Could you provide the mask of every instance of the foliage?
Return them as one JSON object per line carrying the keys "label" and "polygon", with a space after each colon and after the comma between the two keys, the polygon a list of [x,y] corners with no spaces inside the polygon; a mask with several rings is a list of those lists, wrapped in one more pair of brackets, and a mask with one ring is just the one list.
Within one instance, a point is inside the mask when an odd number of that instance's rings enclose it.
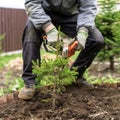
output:
{"label": "foliage", "polygon": [[[43,80],[44,81],[44,85],[54,85],[59,89],[64,85],[65,84],[70,84],[75,80],[75,76],[77,73],[73,70],[72,72],[69,68],[68,64],[68,60],[66,59],[64,59],[60,57],[56,58],[55,60],[51,59],[48,60],[44,59],[43,59],[40,67],[39,64],[34,62],[33,61],[34,66],[33,64],[33,73],[36,74],[37,78],[36,76],[36,81],[40,86],[41,84],[41,80],[43,84]],[[59,91],[61,90],[59,90],[57,90]]]}
{"label": "foliage", "polygon": [[24,86],[24,81],[20,78],[15,78],[17,79],[13,80],[13,82],[9,84],[8,89],[10,92],[19,90],[20,89]]}
{"label": "foliage", "polygon": [[[24,86],[24,83],[22,79],[21,78],[17,78],[11,82],[10,81],[6,81],[3,87],[2,85],[0,88],[0,96],[4,96],[5,94],[12,93],[14,91],[16,91],[20,89]],[[4,87],[5,85],[6,87],[7,88]]]}
{"label": "foliage", "polygon": [[[37,87],[41,87],[41,83],[45,82],[44,83],[44,85],[50,85],[54,86],[52,88],[52,93],[51,93],[53,97],[53,100],[54,102],[56,98],[56,96],[58,93],[62,93],[62,90],[66,89],[65,88],[64,86],[67,82],[67,84],[71,84],[75,79],[75,77],[77,73],[73,69],[72,72],[69,68],[68,64],[68,60],[66,59],[60,58],[62,57],[58,57],[54,60],[50,59],[51,60],[47,60],[43,59],[40,67],[38,63],[33,62],[34,66],[33,64],[33,73],[36,74],[36,81],[38,85]],[[53,105],[52,104],[53,109],[55,108],[55,104],[53,101]]]}
{"label": "foliage", "polygon": [[114,70],[114,60],[116,56],[119,57],[120,53],[120,46],[119,48],[120,42],[120,28],[119,30],[120,22],[120,11],[116,11],[115,6],[116,0],[102,0],[100,1],[101,5],[101,11],[96,18],[96,24],[99,29],[102,33],[104,37],[105,41],[105,46],[104,48],[100,53],[98,57],[100,61],[107,60],[109,60],[110,64],[110,70]]}
{"label": "foliage", "polygon": [[76,69],[74,70],[70,70],[68,63],[68,59],[62,58],[61,55],[61,46],[62,44],[60,40],[59,42],[59,33],[58,35],[58,40],[55,46],[56,46],[56,51],[55,53],[56,57],[55,59],[51,59],[45,60],[47,59],[42,59],[42,61],[40,65],[39,61],[33,61],[33,71],[32,71],[36,76],[37,87],[41,87],[41,83],[43,83],[47,85],[51,85],[52,87],[52,91],[51,89],[49,93],[53,96],[52,97],[53,101],[52,100],[52,105],[53,111],[56,107],[56,102],[57,94],[62,93],[62,90],[66,89],[65,88],[64,86],[68,80],[70,85],[76,78],[76,74],[77,75]]}
{"label": "foliage", "polygon": [[0,97],[3,96],[4,96],[4,91],[3,87],[0,87]]}
{"label": "foliage", "polygon": [[101,4],[101,12],[106,13],[112,12],[115,11],[116,8],[115,5],[117,1],[118,0],[102,0],[98,2]]}
{"label": "foliage", "polygon": [[10,55],[1,55],[0,58],[0,69],[2,69],[9,61],[14,59],[18,57],[21,57],[21,54],[14,54]]}
{"label": "foliage", "polygon": [[5,35],[5,34],[1,35],[0,36],[0,41],[4,39]]}
{"label": "foliage", "polygon": [[0,36],[0,55],[2,51],[2,40],[4,39],[5,35],[5,34],[1,35]]}
{"label": "foliage", "polygon": [[118,77],[112,76],[110,73],[106,76],[99,77],[92,75],[87,71],[85,73],[85,79],[86,77],[88,81],[93,84],[97,84],[108,83],[119,83],[120,82],[120,78]]}

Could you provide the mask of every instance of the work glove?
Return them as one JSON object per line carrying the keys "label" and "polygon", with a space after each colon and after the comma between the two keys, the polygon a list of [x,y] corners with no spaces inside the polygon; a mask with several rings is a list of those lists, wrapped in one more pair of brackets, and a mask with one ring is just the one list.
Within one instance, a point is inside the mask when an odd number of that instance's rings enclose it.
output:
{"label": "work glove", "polygon": [[58,38],[58,32],[56,28],[52,28],[52,29],[47,32],[46,32],[48,43],[52,43],[57,42]]}
{"label": "work glove", "polygon": [[[51,46],[55,48],[55,45],[58,40],[58,32],[56,28],[55,27],[53,28],[47,32],[46,31],[47,39],[47,43],[50,47]],[[60,39],[60,38],[59,37],[59,39]]]}
{"label": "work glove", "polygon": [[56,43],[57,45],[58,40],[60,40],[60,35],[59,35],[57,30],[55,26],[51,23],[51,24],[44,29],[43,28],[44,32],[45,30],[46,36],[43,36],[43,44],[46,50],[50,52],[54,52],[57,51],[56,47],[57,49]]}
{"label": "work glove", "polygon": [[82,27],[80,28],[79,29],[77,34],[77,38],[79,43],[76,49],[76,50],[80,50],[85,48],[86,41],[88,37],[88,29],[86,27]]}
{"label": "work glove", "polygon": [[[69,37],[65,34],[62,32],[60,30],[58,34],[58,32],[56,28],[52,26],[53,28],[49,30],[46,32],[47,38],[47,44],[48,44],[47,48],[49,48],[49,51],[57,51],[59,46],[60,48],[60,52],[59,50],[60,54],[61,55],[66,56],[68,51],[67,48],[68,50],[68,46],[70,41],[70,37]],[[59,36],[57,35],[59,34]]]}

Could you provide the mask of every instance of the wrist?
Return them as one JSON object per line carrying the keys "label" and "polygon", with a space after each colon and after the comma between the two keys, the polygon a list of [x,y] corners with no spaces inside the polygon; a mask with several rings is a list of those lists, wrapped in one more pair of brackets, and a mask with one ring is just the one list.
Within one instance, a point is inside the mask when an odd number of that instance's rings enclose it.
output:
{"label": "wrist", "polygon": [[82,27],[80,28],[79,28],[78,32],[78,36],[79,34],[82,35],[88,37],[88,29],[86,27]]}
{"label": "wrist", "polygon": [[88,33],[82,30],[79,30],[78,33],[78,35],[83,36],[87,38],[88,37]]}
{"label": "wrist", "polygon": [[52,24],[50,24],[46,27],[44,31],[47,33],[56,27],[51,23]]}
{"label": "wrist", "polygon": [[88,33],[88,28],[86,27],[80,27],[78,31],[83,31],[87,33]]}

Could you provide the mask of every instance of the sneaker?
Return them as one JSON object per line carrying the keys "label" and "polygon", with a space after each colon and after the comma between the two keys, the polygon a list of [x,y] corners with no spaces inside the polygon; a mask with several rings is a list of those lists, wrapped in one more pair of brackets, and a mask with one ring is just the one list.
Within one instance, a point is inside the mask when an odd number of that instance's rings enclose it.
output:
{"label": "sneaker", "polygon": [[29,100],[32,99],[35,94],[36,88],[35,90],[35,85],[33,84],[29,84],[31,85],[25,85],[25,87],[24,87],[19,91],[18,98],[25,100]]}
{"label": "sneaker", "polygon": [[85,78],[80,78],[76,80],[75,85],[80,86],[78,87],[90,88],[94,88],[94,85],[87,81],[86,80]]}

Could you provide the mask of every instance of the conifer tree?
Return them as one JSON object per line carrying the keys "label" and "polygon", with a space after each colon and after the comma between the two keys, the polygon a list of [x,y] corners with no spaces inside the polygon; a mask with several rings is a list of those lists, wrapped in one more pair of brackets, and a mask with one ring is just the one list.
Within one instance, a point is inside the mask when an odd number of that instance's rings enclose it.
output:
{"label": "conifer tree", "polygon": [[120,11],[117,11],[116,6],[115,8],[116,4],[116,0],[102,0],[100,1],[101,7],[101,9],[99,14],[97,15],[96,20],[96,24],[99,29],[102,33],[104,37],[105,41],[105,46],[102,50],[98,56],[98,58],[101,60],[99,61],[104,60],[109,60],[110,65],[109,68],[109,69],[114,71],[115,67],[114,65],[114,61],[116,57],[120,57],[120,46],[119,48],[120,42],[120,36],[119,38],[120,30],[119,28],[120,24]]}
{"label": "conifer tree", "polygon": [[77,68],[73,68],[73,70],[70,70],[68,63],[68,59],[63,58],[60,54],[61,54],[61,49],[60,49],[62,44],[60,40],[59,39],[59,33],[58,36],[58,40],[56,44],[57,48],[56,46],[56,51],[54,52],[56,57],[55,59],[42,59],[41,64],[42,65],[39,65],[39,61],[35,62],[34,60],[33,63],[33,71],[32,71],[36,76],[36,82],[38,83],[37,87],[40,88],[41,86],[41,84],[43,81],[46,86],[50,85],[52,86],[51,88],[53,89],[47,89],[46,87],[46,91],[52,95],[52,108],[54,111],[56,107],[56,103],[57,95],[63,93],[61,92],[65,89],[65,85],[72,84],[74,82],[75,82],[77,74],[78,74],[77,72]]}

